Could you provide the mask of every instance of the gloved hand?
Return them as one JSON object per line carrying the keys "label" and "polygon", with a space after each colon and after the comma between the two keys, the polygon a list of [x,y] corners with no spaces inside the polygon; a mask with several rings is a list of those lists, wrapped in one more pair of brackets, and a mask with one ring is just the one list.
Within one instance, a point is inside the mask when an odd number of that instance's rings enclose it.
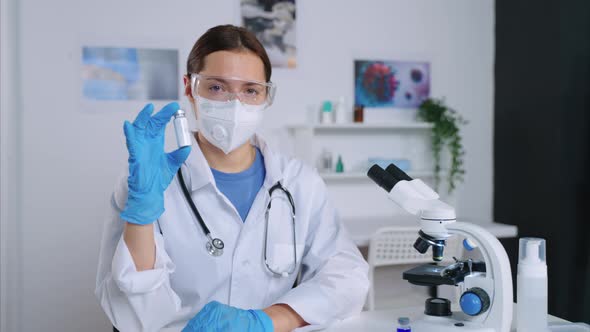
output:
{"label": "gloved hand", "polygon": [[263,310],[244,310],[222,304],[216,301],[209,302],[194,318],[192,318],[182,332],[216,332],[220,331],[227,332],[274,332],[274,327],[271,319]]}
{"label": "gloved hand", "polygon": [[164,192],[174,177],[180,166],[187,158],[191,150],[190,146],[184,147],[169,153],[164,153],[164,135],[166,125],[179,107],[178,103],[174,102],[167,105],[156,114],[151,116],[154,108],[153,104],[146,105],[132,124],[125,120],[124,130],[129,157],[128,196],[126,206],[119,216],[128,222],[143,225],[152,223],[158,219],[164,211]]}

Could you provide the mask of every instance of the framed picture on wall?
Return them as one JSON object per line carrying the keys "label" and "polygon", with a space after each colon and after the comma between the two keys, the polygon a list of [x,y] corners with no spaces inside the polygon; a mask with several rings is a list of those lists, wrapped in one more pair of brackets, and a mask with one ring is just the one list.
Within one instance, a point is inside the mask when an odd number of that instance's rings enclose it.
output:
{"label": "framed picture on wall", "polygon": [[241,25],[254,33],[264,46],[268,54],[273,67],[296,68],[296,11],[295,0],[241,0]]}
{"label": "framed picture on wall", "polygon": [[178,50],[170,49],[130,48],[120,47],[82,47],[82,64],[81,71],[83,99],[94,101],[120,101],[143,100],[179,100],[179,85],[178,72],[179,68],[178,55]]}
{"label": "framed picture on wall", "polygon": [[392,61],[368,60],[354,60],[354,96],[356,105],[362,105],[368,108],[390,108],[417,109],[420,104],[430,95],[430,64],[426,62]]}

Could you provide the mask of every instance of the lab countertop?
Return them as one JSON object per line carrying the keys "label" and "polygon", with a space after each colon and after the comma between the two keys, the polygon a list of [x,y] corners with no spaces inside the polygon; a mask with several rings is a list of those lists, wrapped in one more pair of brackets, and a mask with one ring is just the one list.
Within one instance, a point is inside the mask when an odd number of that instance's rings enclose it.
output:
{"label": "lab countertop", "polygon": [[[397,325],[397,318],[402,317],[406,317],[410,318],[410,325],[413,320],[420,316],[424,309],[423,307],[410,307],[406,308],[384,310],[366,311],[362,312],[358,315],[339,322],[321,331],[324,332],[357,332],[361,331],[380,332],[394,332]],[[554,326],[550,331],[575,331],[586,332],[590,331],[587,324],[581,324],[567,325],[570,327],[563,329],[564,324],[569,324],[569,322],[560,318],[548,315],[548,322],[550,327]],[[182,330],[184,324],[164,329],[160,332],[178,332]],[[514,315],[516,310],[513,310],[513,318],[511,331],[516,332]],[[296,330],[306,330],[306,327]]]}
{"label": "lab countertop", "polygon": [[[410,327],[412,321],[422,315],[424,308],[422,307],[411,307],[409,308],[405,308],[384,310],[366,311],[362,312],[358,315],[347,319],[335,324],[328,328],[321,331],[326,332],[368,331],[375,332],[388,332],[395,331],[397,324],[397,319],[400,317],[410,317]],[[556,323],[567,323],[566,320],[549,315],[548,320],[549,324]],[[513,317],[512,326],[512,331],[515,331],[515,320]],[[512,310],[514,315],[516,310]]]}
{"label": "lab countertop", "polygon": [[[342,221],[356,245],[360,247],[364,247],[368,246],[370,238],[379,228],[393,226],[412,226],[419,230],[418,220],[416,217],[398,216],[387,217],[345,218]],[[504,224],[488,221],[458,219],[458,221],[474,223],[484,228],[498,238],[507,238],[516,237],[518,233],[517,226]]]}

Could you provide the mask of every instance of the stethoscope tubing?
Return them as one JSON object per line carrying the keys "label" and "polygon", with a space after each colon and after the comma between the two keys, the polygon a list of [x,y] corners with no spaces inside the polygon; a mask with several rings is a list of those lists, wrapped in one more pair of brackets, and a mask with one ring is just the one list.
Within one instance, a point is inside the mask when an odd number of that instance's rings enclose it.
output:
{"label": "stethoscope tubing", "polygon": [[189,193],[185,182],[182,173],[181,169],[180,167],[177,173],[182,190],[187,200],[190,207],[197,219],[203,231],[207,237],[211,237],[211,233],[209,229],[203,220],[201,216],[192,199],[190,199],[191,197],[190,193]]}
{"label": "stethoscope tubing", "polygon": [[[295,224],[296,220],[294,200],[293,200],[292,196],[288,190],[284,188],[280,182],[279,181],[269,189],[269,202],[265,214],[265,231],[264,238],[265,236],[264,247],[264,263],[269,271],[276,276],[287,277],[292,274],[295,273],[297,265],[296,233]],[[291,207],[292,217],[292,226],[293,256],[294,258],[293,265],[289,271],[279,272],[274,270],[268,263],[267,251],[268,233],[269,216],[269,212],[271,208],[273,198],[272,193],[277,189],[281,190],[287,197]]]}
{"label": "stethoscope tubing", "polygon": [[[265,225],[264,258],[264,263],[269,271],[276,276],[287,277],[296,271],[297,261],[296,236],[296,229],[295,225],[296,219],[294,199],[289,191],[283,187],[280,181],[279,181],[268,190],[269,196],[269,202],[265,214]],[[282,191],[285,195],[290,205],[292,214],[292,223],[293,251],[294,261],[293,265],[289,271],[281,272],[275,271],[268,263],[267,255],[268,235],[269,213],[273,201],[272,193],[277,189]],[[179,168],[177,174],[184,195],[189,205],[204,233],[208,240],[206,243],[206,248],[209,254],[213,256],[220,256],[223,252],[224,244],[222,240],[217,238],[212,238],[211,233],[200,214],[188,190],[182,174],[181,168]]]}

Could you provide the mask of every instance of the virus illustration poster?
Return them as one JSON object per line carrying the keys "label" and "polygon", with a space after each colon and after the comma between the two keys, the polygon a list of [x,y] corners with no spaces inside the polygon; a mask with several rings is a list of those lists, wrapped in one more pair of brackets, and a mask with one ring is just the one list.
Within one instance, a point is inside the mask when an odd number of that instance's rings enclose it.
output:
{"label": "virus illustration poster", "polygon": [[430,64],[425,62],[382,61],[364,60],[355,60],[354,66],[355,70],[355,104],[367,107],[380,108],[417,108],[425,99],[429,97],[430,89]]}

